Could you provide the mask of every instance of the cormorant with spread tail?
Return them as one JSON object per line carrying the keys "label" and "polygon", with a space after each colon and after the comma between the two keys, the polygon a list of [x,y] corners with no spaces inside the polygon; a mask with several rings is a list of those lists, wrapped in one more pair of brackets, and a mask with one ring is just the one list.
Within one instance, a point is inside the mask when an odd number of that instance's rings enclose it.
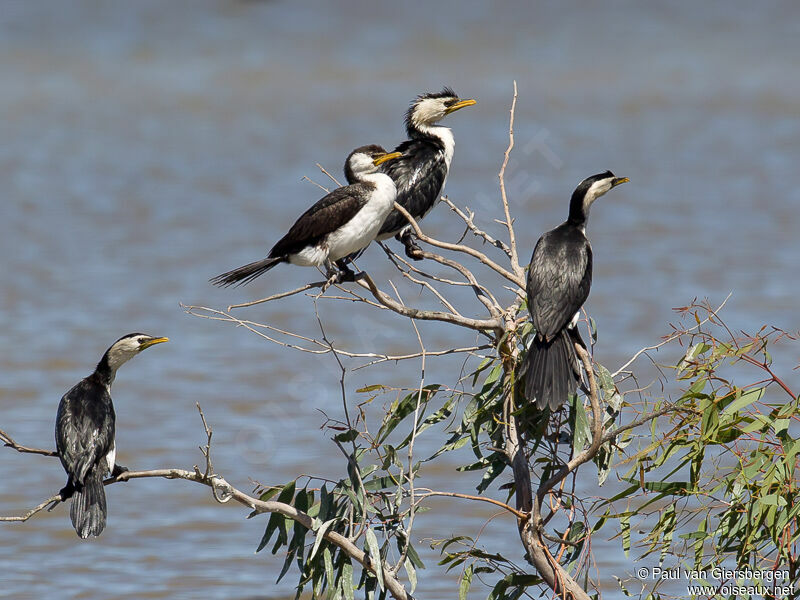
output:
{"label": "cormorant with spread tail", "polygon": [[553,411],[576,392],[581,373],[574,345],[576,341],[584,345],[576,328],[580,309],[589,295],[592,276],[592,248],[585,234],[590,208],[594,201],[614,187],[630,180],[615,176],[610,170],[583,180],[572,194],[568,220],[540,237],[534,249],[527,276],[527,304],[536,333],[526,356],[525,395],[541,409],[549,406]]}
{"label": "cormorant with spread tail", "polygon": [[351,185],[341,187],[328,194],[300,216],[285,236],[274,245],[266,258],[246,265],[214,277],[210,280],[215,286],[244,285],[282,262],[305,266],[325,266],[328,276],[331,280],[342,281],[352,279],[353,273],[339,264],[339,270],[333,264],[341,258],[361,251],[374,239],[387,216],[392,209],[396,196],[395,184],[388,175],[378,172],[378,166],[401,156],[399,152],[387,153],[381,146],[369,145],[354,150],[347,158],[346,169]]}
{"label": "cormorant with spread tail", "polygon": [[115,413],[110,393],[110,388],[119,367],[141,351],[153,345],[168,341],[167,337],[154,337],[139,333],[132,333],[122,337],[108,348],[93,373],[78,383],[63,396],[58,407],[55,431],[57,453],[68,476],[67,484],[60,492],[62,502],[71,499],[70,517],[76,532],[82,538],[100,535],[106,525],[107,509],[103,481],[108,472],[116,476],[128,469],[116,464],[115,431]]}

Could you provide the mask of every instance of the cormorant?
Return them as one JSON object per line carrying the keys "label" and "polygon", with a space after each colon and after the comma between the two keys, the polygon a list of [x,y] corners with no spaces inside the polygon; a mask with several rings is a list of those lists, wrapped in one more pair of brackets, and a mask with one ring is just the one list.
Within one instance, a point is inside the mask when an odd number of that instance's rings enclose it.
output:
{"label": "cormorant", "polygon": [[[445,116],[462,108],[476,104],[474,99],[460,99],[452,89],[445,87],[441,92],[422,94],[412,102],[405,116],[406,131],[409,139],[400,144],[395,150],[402,153],[402,157],[381,167],[381,171],[388,174],[393,180],[397,188],[397,202],[402,206],[418,221],[425,217],[441,197],[453,155],[455,143],[452,131],[447,127],[436,125]],[[421,249],[411,237],[412,231],[407,219],[394,209],[386,219],[377,237],[379,241],[394,236],[405,245],[407,256],[416,260],[421,260]]]}
{"label": "cormorant", "polygon": [[541,409],[547,406],[554,411],[572,394],[576,393],[580,370],[574,342],[585,346],[576,327],[579,311],[589,294],[592,275],[592,250],[585,233],[590,207],[595,200],[616,186],[629,181],[626,177],[616,177],[610,170],[584,179],[572,193],[568,220],[540,237],[534,249],[527,276],[527,304],[536,333],[526,357],[525,396]]}
{"label": "cormorant", "polygon": [[141,351],[153,345],[168,341],[167,337],[154,337],[139,333],[132,333],[122,337],[109,347],[93,372],[69,390],[61,399],[56,419],[55,436],[58,455],[68,476],[67,484],[60,492],[62,501],[72,498],[70,513],[71,520],[77,534],[84,539],[91,535],[98,536],[105,529],[107,512],[103,481],[108,471],[115,477],[128,469],[115,463],[115,413],[110,393],[110,389],[118,368]]}
{"label": "cormorant", "polygon": [[346,162],[346,171],[351,185],[338,188],[321,199],[300,216],[285,236],[274,245],[267,258],[246,265],[214,277],[210,280],[214,285],[223,286],[246,284],[282,262],[305,266],[325,266],[328,277],[340,281],[352,279],[354,275],[350,270],[339,265],[340,271],[334,267],[334,263],[344,257],[362,250],[374,239],[385,219],[391,210],[396,197],[396,188],[391,178],[378,170],[379,165],[402,156],[399,152],[388,153],[381,147],[374,144],[357,148],[349,155]]}

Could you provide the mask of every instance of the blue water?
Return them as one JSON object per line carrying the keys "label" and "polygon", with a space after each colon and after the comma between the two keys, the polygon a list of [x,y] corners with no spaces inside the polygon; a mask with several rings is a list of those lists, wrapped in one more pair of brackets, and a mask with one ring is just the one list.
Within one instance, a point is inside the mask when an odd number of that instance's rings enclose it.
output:
{"label": "blue water", "polygon": [[[516,145],[506,179],[523,262],[540,234],[565,219],[568,196],[582,178],[609,168],[632,181],[596,203],[589,228],[595,256],[595,280],[587,308],[601,330],[595,357],[612,368],[665,333],[677,307],[703,296],[718,304],[733,291],[724,314],[734,329],[753,331],[766,323],[796,331],[798,230],[800,140],[800,10],[795,3],[634,3],[396,5],[227,1],[104,3],[81,1],[64,4],[12,1],[0,5],[0,273],[0,426],[25,444],[50,447],[56,406],[63,392],[90,371],[110,342],[126,332],[139,330],[172,338],[124,367],[115,384],[119,462],[136,468],[189,467],[203,460],[196,447],[206,440],[194,404],[200,402],[214,429],[216,470],[247,491],[251,480],[283,483],[300,472],[342,477],[345,465],[319,429],[325,413],[341,418],[337,367],[332,358],[298,354],[225,324],[185,315],[179,303],[221,308],[304,284],[315,272],[285,266],[245,288],[216,290],[206,280],[216,274],[260,257],[321,191],[302,179],[305,175],[324,183],[317,161],[338,176],[346,153],[365,142],[391,146],[402,140],[402,114],[415,94],[449,85],[479,103],[448,118],[458,145],[446,192],[457,204],[475,209],[482,226],[500,236],[497,176],[507,141],[512,82],[517,80]],[[4,524],[0,533],[0,593],[15,598],[242,598],[291,595],[295,574],[274,586],[282,558],[253,554],[266,521],[244,521],[246,510],[216,506],[204,487],[149,479],[108,488],[109,527],[98,541],[79,542],[63,506],[21,525]],[[329,336],[351,350],[413,352],[418,345],[411,325],[396,316],[322,300],[318,305]],[[65,478],[56,460],[0,451],[0,514],[16,514],[59,490]],[[242,316],[319,337],[311,299],[299,298],[240,311]],[[420,518],[415,538],[437,538],[462,530],[474,534],[494,511],[466,503],[451,505],[448,520]],[[376,382],[414,386],[420,364],[411,362],[349,374],[350,404],[359,400],[353,389]],[[513,522],[499,517],[481,535],[487,546],[522,561]],[[427,598],[453,598],[453,581],[435,569],[436,554],[428,552],[417,595]],[[455,472],[456,458],[425,474],[425,485],[470,492],[477,481]],[[592,540],[600,568],[623,577],[633,569],[615,541]],[[377,248],[371,248],[359,264],[380,281],[394,280],[410,302],[419,291],[403,284]],[[428,349],[471,345],[475,336],[443,326],[422,327]],[[456,240],[464,228],[442,205],[423,222],[426,232],[443,239]],[[459,360],[429,363],[425,381],[455,384]],[[776,362],[791,382],[797,347],[788,346]],[[366,408],[374,424],[382,415],[381,399]],[[614,580],[602,583],[606,598],[616,597]],[[464,309],[483,317],[480,307],[464,298]]]}

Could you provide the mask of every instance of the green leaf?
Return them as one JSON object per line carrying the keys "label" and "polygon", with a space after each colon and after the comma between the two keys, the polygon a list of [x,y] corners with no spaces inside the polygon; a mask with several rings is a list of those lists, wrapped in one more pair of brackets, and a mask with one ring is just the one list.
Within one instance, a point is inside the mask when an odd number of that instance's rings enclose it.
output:
{"label": "green leaf", "polygon": [[376,491],[396,487],[400,484],[397,479],[391,475],[387,475],[385,476],[373,478],[364,482],[364,488],[369,491]]}
{"label": "green leaf", "polygon": [[412,561],[413,565],[418,569],[425,569],[425,566],[418,554],[411,543],[409,543],[407,553],[408,558]]}
{"label": "green leaf", "polygon": [[268,501],[282,489],[276,486],[275,487],[271,487],[263,492],[259,497],[259,501],[260,500],[264,502]]}
{"label": "green leaf", "polygon": [[272,513],[270,516],[267,527],[256,550],[256,553],[260,552],[269,542],[273,534],[277,529],[278,525],[283,521],[283,516],[278,513]]}
{"label": "green leaf", "polygon": [[323,549],[323,557],[325,572],[329,593],[335,589],[335,574],[333,566],[332,556],[329,545],[325,545]]}
{"label": "green leaf", "polygon": [[468,592],[470,588],[472,581],[473,573],[473,569],[472,565],[468,565],[462,574],[459,586],[459,600],[466,600]]}
{"label": "green leaf", "polygon": [[626,558],[628,557],[631,546],[630,519],[630,515],[627,513],[620,515],[619,519],[621,528],[622,540],[622,545]]}
{"label": "green leaf", "polygon": [[381,390],[386,389],[386,386],[379,384],[373,384],[356,390],[357,393],[367,393]]}
{"label": "green leaf", "polygon": [[307,560],[310,562],[314,557],[320,545],[324,539],[325,534],[335,521],[335,519],[331,519],[323,523],[316,532],[316,538],[311,552]]}
{"label": "green leaf", "polygon": [[377,443],[383,443],[391,433],[405,418],[416,410],[417,405],[423,406],[434,396],[441,386],[438,384],[425,386],[421,390],[415,390],[407,395],[399,401],[395,401],[387,412],[387,415],[378,433],[377,438]]}
{"label": "green leaf", "polygon": [[743,393],[723,410],[723,414],[729,415],[738,412],[743,408],[761,399],[765,392],[765,388],[754,388]]}
{"label": "green leaf", "polygon": [[406,571],[409,581],[410,585],[410,593],[413,594],[417,585],[417,579],[416,570],[411,559],[407,556],[404,562],[404,567]]}
{"label": "green leaf", "polygon": [[340,581],[341,581],[342,589],[345,600],[354,600],[353,573],[353,568],[349,558],[346,558],[342,566],[342,573]]}
{"label": "green leaf", "polygon": [[366,530],[366,541],[372,567],[373,567],[380,589],[384,591],[384,585],[382,564],[378,542],[374,532],[371,528]]}
{"label": "green leaf", "polygon": [[758,501],[763,504],[773,506],[779,506],[783,507],[787,505],[787,501],[782,495],[776,494],[769,494],[758,498]]}
{"label": "green leaf", "polygon": [[587,416],[582,400],[576,394],[570,396],[570,400],[573,410],[574,417],[573,434],[573,456],[577,456],[583,449],[590,438],[591,433]]}
{"label": "green leaf", "polygon": [[[268,543],[273,533],[277,530],[278,526],[284,522],[284,517],[278,513],[272,513],[264,534],[257,548],[256,553],[260,552]],[[294,496],[296,481],[293,480],[285,485],[281,490],[279,495],[277,501],[285,504],[289,504]]]}
{"label": "green leaf", "polygon": [[351,429],[347,431],[336,435],[333,438],[341,443],[348,443],[353,441],[358,438],[359,433],[356,429]]}

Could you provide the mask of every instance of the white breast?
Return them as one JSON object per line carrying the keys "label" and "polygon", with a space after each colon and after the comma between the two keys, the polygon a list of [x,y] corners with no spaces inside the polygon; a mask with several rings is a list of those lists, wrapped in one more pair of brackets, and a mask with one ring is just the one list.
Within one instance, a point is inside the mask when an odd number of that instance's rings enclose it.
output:
{"label": "white breast", "polygon": [[335,261],[364,248],[375,239],[377,234],[393,207],[396,196],[396,189],[394,183],[388,175],[381,173],[364,176],[364,180],[377,186],[365,206],[347,223],[327,236],[326,243],[329,260]]}

